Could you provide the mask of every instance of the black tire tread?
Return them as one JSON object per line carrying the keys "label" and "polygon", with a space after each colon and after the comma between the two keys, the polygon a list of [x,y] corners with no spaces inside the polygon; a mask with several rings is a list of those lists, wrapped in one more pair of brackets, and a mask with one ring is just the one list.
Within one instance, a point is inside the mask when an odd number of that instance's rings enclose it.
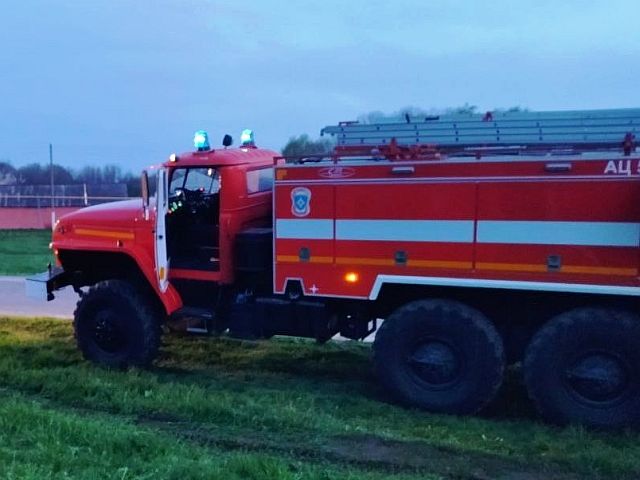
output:
{"label": "black tire tread", "polygon": [[505,351],[502,338],[491,322],[481,313],[470,307],[457,301],[444,299],[431,299],[427,300],[417,300],[404,305],[393,312],[383,323],[377,332],[373,347],[373,359],[376,372],[383,385],[392,391],[397,398],[404,403],[415,403],[399,394],[395,380],[389,369],[385,367],[388,350],[394,348],[393,344],[395,337],[402,334],[403,317],[423,311],[427,313],[436,305],[448,311],[457,313],[468,318],[472,323],[472,328],[483,333],[491,347],[493,356],[498,359],[492,372],[488,372],[488,376],[493,381],[488,385],[487,394],[482,398],[477,398],[468,405],[457,410],[444,413],[465,414],[473,414],[483,409],[496,395],[502,384],[506,366]]}
{"label": "black tire tread", "polygon": [[162,332],[157,310],[151,302],[146,301],[144,294],[131,283],[123,280],[115,279],[110,279],[98,283],[90,287],[77,302],[73,317],[74,338],[85,359],[95,362],[96,360],[90,357],[84,340],[78,334],[78,325],[85,305],[97,297],[111,295],[119,301],[127,302],[136,311],[143,333],[142,348],[136,351],[134,356],[118,367],[125,368],[132,366],[146,367],[156,358],[161,344],[161,336]]}
{"label": "black tire tread", "polygon": [[[558,411],[548,407],[542,399],[544,389],[537,384],[535,364],[555,340],[566,332],[575,331],[579,329],[600,328],[605,324],[605,329],[620,329],[630,332],[639,327],[638,318],[633,314],[624,310],[604,307],[581,307],[563,313],[551,319],[538,330],[527,347],[523,361],[523,371],[524,382],[527,387],[529,397],[538,411],[544,419],[552,423],[563,425],[570,423],[575,423],[575,419],[569,418]],[[617,428],[627,426],[620,424],[608,424],[596,422],[577,421],[591,427],[602,428]],[[635,423],[640,422],[640,418],[636,418]]]}

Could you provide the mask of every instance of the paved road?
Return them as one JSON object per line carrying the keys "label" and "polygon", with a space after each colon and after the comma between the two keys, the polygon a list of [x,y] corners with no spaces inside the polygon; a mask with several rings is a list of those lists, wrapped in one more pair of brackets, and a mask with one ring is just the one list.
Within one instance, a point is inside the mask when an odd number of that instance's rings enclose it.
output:
{"label": "paved road", "polygon": [[48,317],[71,318],[78,298],[77,294],[69,287],[55,293],[56,297],[54,301],[48,302],[45,300],[41,301],[29,298],[25,295],[25,281],[23,277],[0,277],[0,315],[39,317],[45,316]]}

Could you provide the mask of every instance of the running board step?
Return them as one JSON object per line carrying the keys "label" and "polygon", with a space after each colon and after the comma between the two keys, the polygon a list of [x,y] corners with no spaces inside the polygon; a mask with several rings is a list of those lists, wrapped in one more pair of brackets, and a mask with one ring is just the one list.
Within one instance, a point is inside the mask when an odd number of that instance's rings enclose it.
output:
{"label": "running board step", "polygon": [[210,327],[213,323],[214,315],[213,311],[208,309],[195,307],[182,307],[173,313],[170,317],[168,321],[170,328],[197,334],[210,334]]}

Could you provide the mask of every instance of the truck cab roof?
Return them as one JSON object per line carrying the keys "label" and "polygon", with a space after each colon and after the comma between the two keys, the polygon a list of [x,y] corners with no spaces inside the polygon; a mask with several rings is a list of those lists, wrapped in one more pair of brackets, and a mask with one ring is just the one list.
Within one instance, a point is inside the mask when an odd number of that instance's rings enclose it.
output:
{"label": "truck cab roof", "polygon": [[261,164],[273,163],[273,159],[280,154],[276,152],[266,149],[251,147],[239,147],[237,148],[227,148],[213,149],[205,151],[194,151],[171,155],[170,159],[163,164],[166,167],[183,167],[208,165],[215,166],[230,166],[248,164]]}

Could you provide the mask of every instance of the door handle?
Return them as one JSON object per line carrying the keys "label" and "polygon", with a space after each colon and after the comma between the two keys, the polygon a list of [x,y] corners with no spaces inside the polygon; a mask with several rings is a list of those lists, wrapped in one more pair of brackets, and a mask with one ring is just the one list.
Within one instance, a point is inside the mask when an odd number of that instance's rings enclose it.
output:
{"label": "door handle", "polygon": [[545,166],[545,171],[552,173],[560,172],[564,172],[571,171],[573,165],[569,162],[552,162],[550,163],[546,163]]}
{"label": "door handle", "polygon": [[416,169],[412,166],[396,166],[391,169],[391,173],[397,175],[410,175],[414,173]]}

